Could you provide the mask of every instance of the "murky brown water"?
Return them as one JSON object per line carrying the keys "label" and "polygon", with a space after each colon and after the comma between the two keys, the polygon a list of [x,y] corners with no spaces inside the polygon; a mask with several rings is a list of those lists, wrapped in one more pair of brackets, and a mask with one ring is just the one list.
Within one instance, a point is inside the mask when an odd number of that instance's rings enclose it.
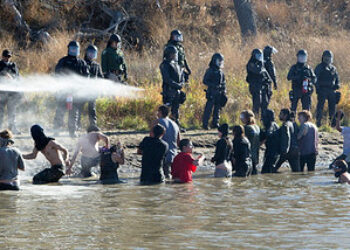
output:
{"label": "murky brown water", "polygon": [[239,179],[228,180],[209,178],[209,174],[198,173],[193,184],[183,185],[168,184],[152,186],[139,186],[136,179],[129,179],[127,184],[104,186],[76,179],[63,180],[61,185],[51,185],[35,186],[25,182],[20,192],[0,192],[0,248],[27,249],[94,249],[98,248],[123,249],[187,249],[209,248],[238,249],[258,248],[320,249],[348,248],[350,243],[350,186],[332,183],[333,178],[329,173],[319,172],[312,175],[283,174],[252,177],[245,180]]}

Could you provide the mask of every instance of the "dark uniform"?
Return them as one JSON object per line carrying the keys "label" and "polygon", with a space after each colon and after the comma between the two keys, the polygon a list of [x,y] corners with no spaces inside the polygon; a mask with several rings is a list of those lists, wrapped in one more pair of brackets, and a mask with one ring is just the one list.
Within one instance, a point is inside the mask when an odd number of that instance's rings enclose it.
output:
{"label": "dark uniform", "polygon": [[[301,101],[303,110],[311,110],[311,96],[313,92],[313,86],[316,81],[316,77],[314,73],[312,68],[305,62],[299,62],[292,66],[289,72],[287,77],[288,81],[292,81],[292,94],[290,95],[291,101],[291,110],[296,112],[299,99]],[[307,59],[307,52],[303,50],[298,52],[297,56],[305,56]]]}
{"label": "dark uniform", "polygon": [[276,165],[274,172],[277,172],[279,168],[280,168],[285,161],[288,161],[293,172],[300,172],[300,154],[297,142],[297,133],[293,124],[291,121],[287,121],[282,124],[282,125],[279,132],[280,148],[281,155],[279,160]]}
{"label": "dark uniform", "polygon": [[316,85],[316,92],[318,98],[316,120],[317,118],[317,126],[321,126],[322,114],[325,101],[328,100],[329,118],[329,122],[334,117],[336,109],[336,96],[337,92],[335,91],[340,88],[340,84],[338,74],[336,67],[332,63],[333,59],[333,55],[331,51],[325,51],[322,57],[322,61],[315,69],[315,73],[317,78]]}
{"label": "dark uniform", "polygon": [[185,101],[185,93],[181,91],[185,83],[183,71],[176,61],[171,58],[172,55],[177,53],[176,47],[168,47],[166,50],[165,57],[163,61],[160,66],[160,70],[162,75],[163,81],[163,103],[166,105],[171,106],[171,113],[177,124],[179,124],[179,109],[180,105]]}
{"label": "dark uniform", "polygon": [[268,108],[269,100],[271,93],[271,79],[263,64],[263,55],[260,49],[253,49],[252,56],[249,61],[247,65],[247,76],[246,80],[249,84],[249,90],[252,96],[253,108],[253,112],[257,115],[259,114],[260,108],[262,113]]}
{"label": "dark uniform", "polygon": [[[0,127],[4,126],[3,125],[3,119],[5,116],[5,106],[7,106],[8,120],[8,127],[12,132],[17,133],[16,124],[16,108],[21,98],[21,93],[2,91],[0,93]],[[0,62],[0,77],[5,77],[16,78],[20,75],[16,64],[13,62],[5,61],[3,58]],[[12,56],[10,50],[4,50],[1,56],[10,58]]]}
{"label": "dark uniform", "polygon": [[184,74],[185,82],[188,82],[189,75],[191,74],[191,71],[187,62],[186,58],[185,51],[184,47],[182,43],[183,42],[183,38],[182,33],[178,30],[173,30],[171,33],[170,38],[168,42],[165,46],[164,50],[164,52],[167,47],[172,46],[176,48],[178,52],[178,63],[180,67],[184,70]]}
{"label": "dark uniform", "polygon": [[120,43],[121,43],[121,39],[119,35],[113,34],[112,34],[108,42],[107,46],[103,51],[101,57],[101,61],[102,71],[105,77],[111,80],[119,82],[122,81],[122,77],[124,77],[124,81],[128,79],[127,65],[126,65],[123,52],[119,48],[115,48],[111,46],[113,42]]}
{"label": "dark uniform", "polygon": [[227,100],[226,93],[226,85],[225,76],[222,70],[221,71],[220,63],[223,63],[224,57],[220,54],[214,54],[209,65],[209,67],[206,72],[204,77],[203,82],[208,88],[206,91],[206,96],[207,100],[203,116],[203,128],[208,130],[208,122],[210,117],[213,111],[212,129],[219,127],[220,110],[223,107]]}
{"label": "dark uniform", "polygon": [[278,53],[276,52],[278,51],[274,48],[270,46],[266,46],[263,51],[264,59],[264,64],[265,68],[269,75],[271,79],[270,85],[269,88],[270,91],[268,93],[268,97],[269,103],[272,96],[272,88],[271,84],[272,84],[272,81],[274,85],[274,89],[277,89],[277,83],[275,66],[273,61],[272,60],[272,54]]}
{"label": "dark uniform", "polygon": [[265,149],[264,161],[261,172],[262,174],[269,173],[273,173],[277,162],[279,158],[280,154],[280,141],[279,126],[276,124],[273,111],[269,109],[267,109],[262,118],[263,123],[265,128],[264,129],[261,134],[261,141],[265,141],[266,151]]}
{"label": "dark uniform", "polygon": [[[55,74],[76,74],[88,77],[89,75],[89,68],[86,62],[77,56],[73,56],[69,55],[60,59],[55,69]],[[69,110],[68,127],[70,135],[74,136],[76,131],[78,128],[78,120],[80,111],[81,111],[84,101],[73,97],[73,106],[71,110]],[[58,96],[57,99],[57,107],[55,116],[54,121],[54,128],[58,129],[63,126],[63,121],[65,110],[66,96]]]}

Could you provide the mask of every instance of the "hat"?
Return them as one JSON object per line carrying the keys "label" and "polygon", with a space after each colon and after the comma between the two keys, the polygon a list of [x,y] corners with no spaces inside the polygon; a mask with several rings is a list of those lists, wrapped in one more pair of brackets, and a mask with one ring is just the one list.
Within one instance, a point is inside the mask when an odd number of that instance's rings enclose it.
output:
{"label": "hat", "polygon": [[222,124],[218,129],[218,131],[222,133],[224,135],[228,135],[229,131],[229,127],[228,124],[224,123],[226,124]]}
{"label": "hat", "polygon": [[10,50],[6,49],[4,51],[3,49],[2,56],[5,57],[12,57],[12,52]]}

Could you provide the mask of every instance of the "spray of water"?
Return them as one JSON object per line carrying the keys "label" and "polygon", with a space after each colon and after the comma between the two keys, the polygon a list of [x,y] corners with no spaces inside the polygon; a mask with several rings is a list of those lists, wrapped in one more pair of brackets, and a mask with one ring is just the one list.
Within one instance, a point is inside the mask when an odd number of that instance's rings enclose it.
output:
{"label": "spray of water", "polygon": [[88,100],[95,99],[99,97],[119,97],[136,98],[140,96],[139,94],[142,89],[118,83],[113,82],[109,80],[99,78],[95,79],[88,78],[77,75],[64,75],[60,76],[44,75],[30,75],[16,79],[2,78],[0,81],[0,91],[10,91],[26,93],[36,93],[45,92],[60,97],[71,95],[77,98],[80,98]]}

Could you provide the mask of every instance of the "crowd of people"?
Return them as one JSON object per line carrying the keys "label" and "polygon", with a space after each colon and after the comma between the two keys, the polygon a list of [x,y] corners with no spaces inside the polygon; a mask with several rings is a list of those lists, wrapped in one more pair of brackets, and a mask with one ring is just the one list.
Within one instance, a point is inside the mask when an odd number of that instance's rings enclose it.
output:
{"label": "crowd of people", "polygon": [[[240,115],[242,125],[234,126],[232,132],[233,140],[228,139],[230,133],[228,124],[219,124],[221,110],[227,103],[229,96],[226,90],[226,83],[224,70],[224,56],[219,53],[213,54],[202,81],[206,87],[206,102],[202,119],[202,128],[208,130],[211,115],[211,128],[217,128],[219,137],[214,156],[210,159],[215,165],[214,177],[245,177],[258,174],[261,162],[261,173],[276,173],[284,162],[288,162],[293,172],[303,172],[306,165],[309,171],[314,171],[318,152],[318,127],[322,125],[323,106],[327,99],[329,107],[329,123],[344,135],[344,153],[330,165],[341,182],[350,181],[345,171],[350,160],[350,128],[340,126],[340,121],[345,114],[339,111],[335,117],[336,105],[340,99],[340,83],[338,74],[333,62],[333,53],[328,50],[324,51],[321,63],[313,70],[307,63],[308,55],[306,50],[300,50],[297,54],[297,63],[290,68],[287,79],[292,82],[292,89],[289,93],[291,108],[284,108],[279,112],[280,128],[276,122],[274,111],[268,108],[273,92],[278,89],[275,65],[271,57],[278,52],[274,47],[268,45],[263,49],[254,49],[247,64],[247,81],[252,98],[252,110],[244,110]],[[51,165],[33,177],[33,184],[41,184],[59,181],[62,176],[72,174],[77,157],[81,152],[81,177],[92,177],[91,168],[99,166],[101,171],[100,179],[103,184],[120,182],[117,171],[120,165],[124,164],[124,151],[121,144],[111,145],[108,137],[97,128],[96,100],[84,100],[70,96],[56,96],[57,106],[54,120],[55,136],[61,131],[64,124],[63,118],[68,109],[68,134],[73,138],[77,137],[76,131],[81,125],[81,115],[84,105],[88,101],[89,125],[86,134],[79,138],[73,157],[69,157],[68,150],[53,138],[47,137],[42,127],[38,125],[32,126],[30,131],[34,142],[33,152],[22,155],[13,145],[13,134],[19,134],[15,121],[16,107],[22,93],[0,91],[0,128],[2,124],[6,105],[8,114],[8,129],[0,133],[0,153],[2,161],[0,161],[0,189],[19,189],[18,169],[24,170],[24,160],[33,160],[41,152]],[[149,136],[144,138],[137,149],[142,156],[140,183],[145,184],[153,184],[162,182],[166,179],[184,183],[192,181],[192,173],[203,164],[205,157],[201,155],[195,159],[192,155],[193,145],[190,139],[181,139],[180,134],[185,131],[180,125],[179,107],[187,100],[184,88],[191,74],[191,70],[186,59],[182,33],[178,29],[170,33],[170,38],[163,51],[163,60],[160,66],[163,83],[162,87],[163,105],[158,108],[158,118],[152,126]],[[97,47],[91,44],[86,48],[84,59],[80,58],[80,44],[76,41],[69,42],[67,56],[61,58],[55,68],[55,74],[75,74],[90,78],[105,78],[119,83],[128,81],[127,67],[121,47],[122,39],[118,34],[111,34],[106,47],[101,54],[101,65],[96,61],[98,53]],[[11,61],[12,52],[4,49],[0,63],[0,77],[15,78],[19,76],[17,65]],[[315,88],[318,96],[316,124],[311,123],[311,98]],[[259,156],[262,143],[266,147],[263,160]],[[299,100],[302,104],[302,112],[296,113]],[[259,127],[256,120],[261,117],[263,127]],[[100,141],[104,142],[104,147],[98,147]],[[297,117],[299,124],[295,121]]]}

